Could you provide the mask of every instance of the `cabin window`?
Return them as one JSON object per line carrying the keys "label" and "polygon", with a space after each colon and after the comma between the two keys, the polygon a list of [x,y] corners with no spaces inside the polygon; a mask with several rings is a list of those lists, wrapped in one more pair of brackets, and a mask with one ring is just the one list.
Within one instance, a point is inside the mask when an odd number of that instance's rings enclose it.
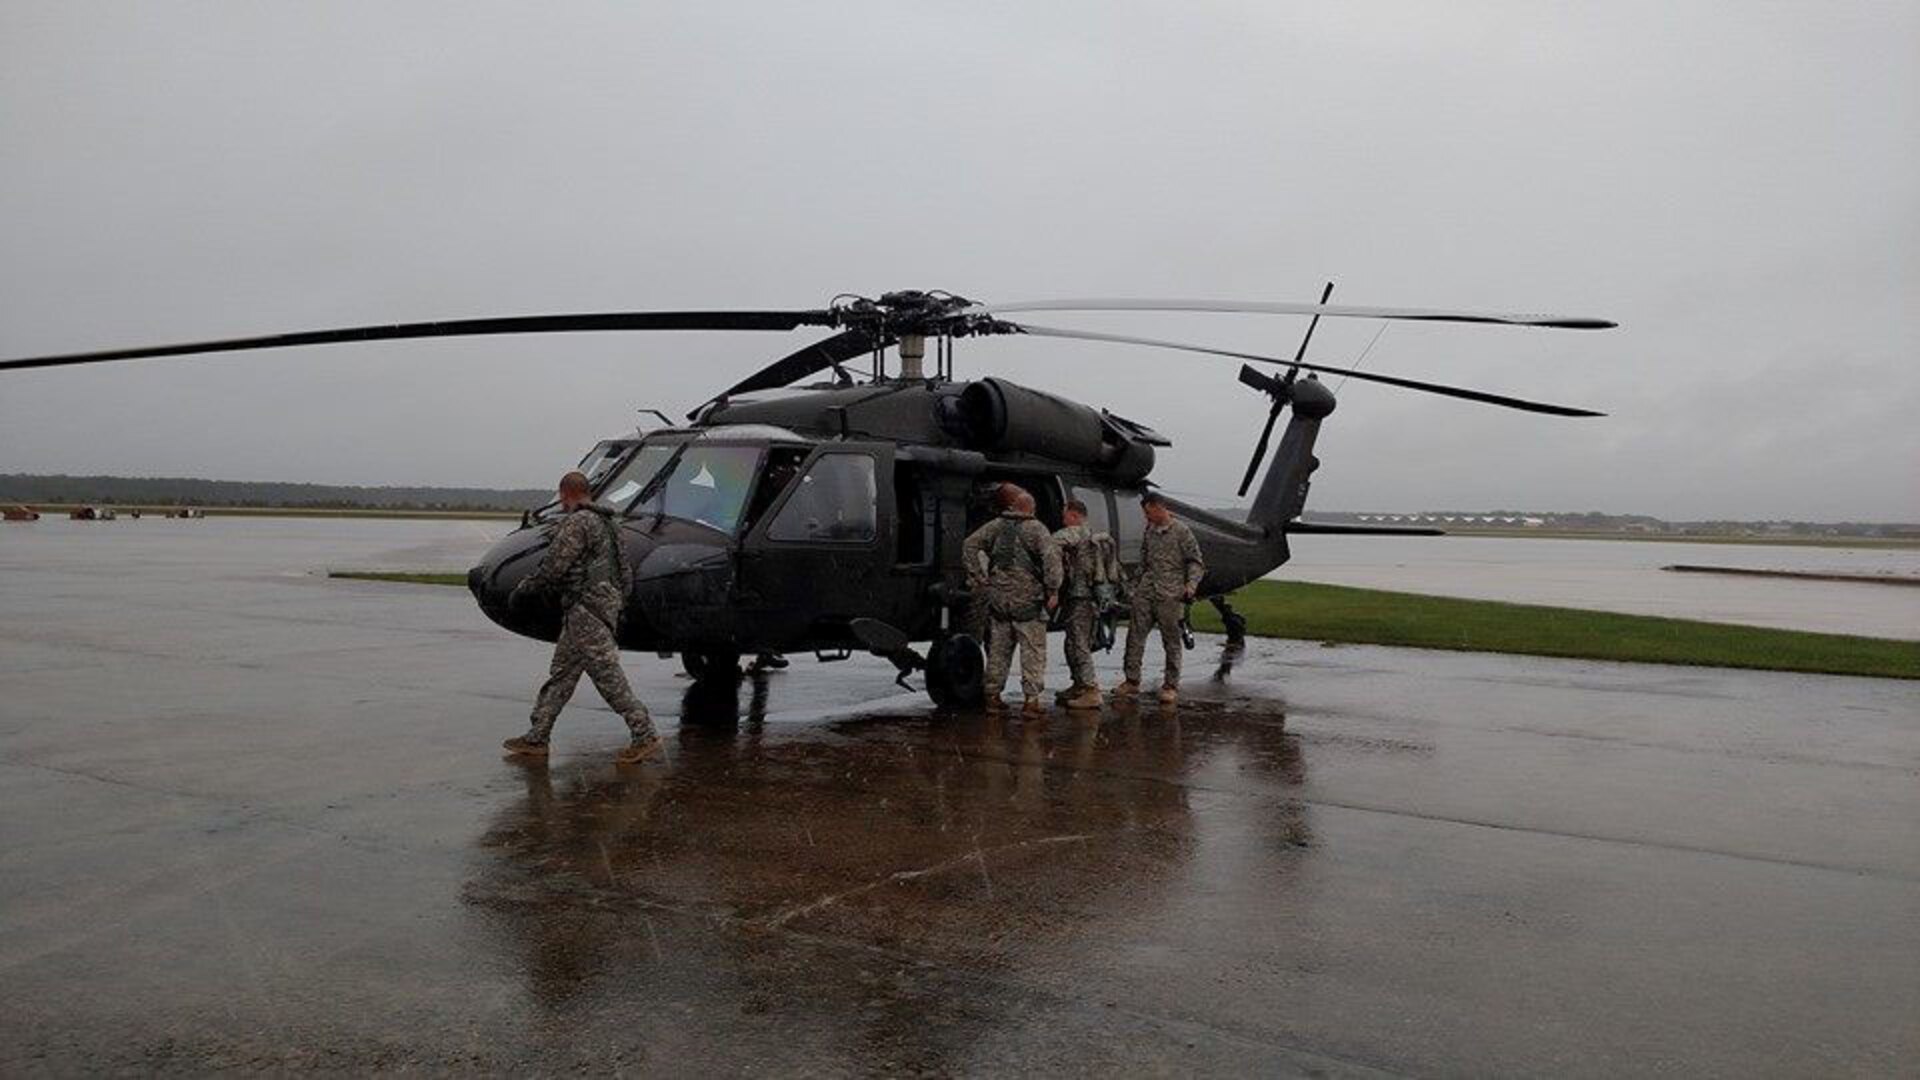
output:
{"label": "cabin window", "polygon": [[767,534],[771,540],[814,542],[870,542],[877,534],[877,488],[874,459],[866,454],[828,453],[815,460],[771,522]]}
{"label": "cabin window", "polygon": [[1115,492],[1116,512],[1114,534],[1120,560],[1124,563],[1138,563],[1140,556],[1140,546],[1145,527],[1144,515],[1138,500],[1138,492]]}
{"label": "cabin window", "polygon": [[894,479],[897,547],[896,562],[902,565],[922,565],[928,562],[937,523],[933,507],[936,500],[927,497],[923,486],[925,478],[918,469],[895,462]]}
{"label": "cabin window", "polygon": [[1106,489],[1076,486],[1071,489],[1071,498],[1081,501],[1087,506],[1087,524],[1093,531],[1112,533],[1112,517]]}

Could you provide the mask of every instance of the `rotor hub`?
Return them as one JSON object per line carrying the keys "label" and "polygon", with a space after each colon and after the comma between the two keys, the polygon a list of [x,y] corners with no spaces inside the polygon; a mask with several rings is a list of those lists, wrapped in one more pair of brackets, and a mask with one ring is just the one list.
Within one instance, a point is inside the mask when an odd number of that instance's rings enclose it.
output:
{"label": "rotor hub", "polygon": [[901,290],[882,294],[878,299],[856,296],[837,297],[831,306],[836,325],[846,329],[862,331],[878,342],[908,336],[933,337],[956,337],[1018,332],[1011,327],[978,310],[974,301],[945,291]]}

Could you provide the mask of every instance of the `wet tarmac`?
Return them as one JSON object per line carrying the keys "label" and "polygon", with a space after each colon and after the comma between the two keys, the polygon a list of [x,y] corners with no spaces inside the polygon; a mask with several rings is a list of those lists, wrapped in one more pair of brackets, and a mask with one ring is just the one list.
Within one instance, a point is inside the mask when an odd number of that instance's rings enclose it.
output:
{"label": "wet tarmac", "polygon": [[1920,687],[1909,683],[1260,642],[1218,679],[1219,641],[1202,639],[1183,704],[1026,721],[938,715],[865,657],[703,691],[651,656],[627,664],[669,737],[665,765],[614,767],[621,727],[584,686],[546,766],[501,759],[497,741],[520,730],[545,649],[494,630],[459,589],[324,580],[315,565],[417,565],[430,532],[299,523],[223,556],[192,536],[0,544],[0,1072],[426,1069],[710,1073],[1519,1074],[1899,1075],[1920,1059]]}

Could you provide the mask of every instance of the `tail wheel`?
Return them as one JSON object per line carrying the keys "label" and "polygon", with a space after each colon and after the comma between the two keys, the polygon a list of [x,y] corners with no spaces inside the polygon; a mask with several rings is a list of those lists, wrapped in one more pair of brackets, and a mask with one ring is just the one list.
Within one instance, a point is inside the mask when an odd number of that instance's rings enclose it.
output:
{"label": "tail wheel", "polygon": [[930,649],[927,664],[926,687],[935,703],[944,708],[962,708],[979,706],[984,699],[984,656],[978,641],[969,634],[956,634],[935,641]]}
{"label": "tail wheel", "polygon": [[740,663],[740,653],[727,651],[707,652],[683,651],[680,655],[683,670],[696,681],[707,681],[740,678]]}

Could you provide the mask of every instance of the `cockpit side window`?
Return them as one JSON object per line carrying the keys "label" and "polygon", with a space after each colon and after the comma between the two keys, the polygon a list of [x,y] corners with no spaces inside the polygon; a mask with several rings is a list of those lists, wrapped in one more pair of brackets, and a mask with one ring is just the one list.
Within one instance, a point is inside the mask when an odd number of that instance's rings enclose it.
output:
{"label": "cockpit side window", "polygon": [[865,453],[837,452],[821,455],[800,479],[798,485],[772,520],[767,530],[767,538],[778,541],[836,542],[870,542],[877,533],[877,485],[874,459]]}
{"label": "cockpit side window", "polygon": [[742,521],[742,533],[750,531],[785,490],[797,474],[808,453],[805,448],[775,447],[768,452],[768,460]]}

